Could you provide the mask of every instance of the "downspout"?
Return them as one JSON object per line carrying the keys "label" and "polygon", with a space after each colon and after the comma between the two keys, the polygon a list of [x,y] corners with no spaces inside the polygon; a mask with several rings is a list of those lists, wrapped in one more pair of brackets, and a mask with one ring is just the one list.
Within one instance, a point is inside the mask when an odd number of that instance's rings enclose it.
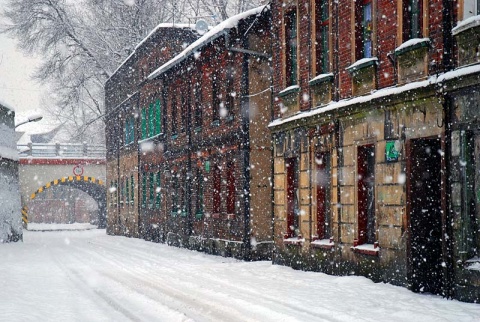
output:
{"label": "downspout", "polygon": [[[453,211],[451,205],[451,199],[452,191],[450,179],[451,175],[452,139],[453,113],[453,99],[449,93],[443,94],[443,109],[445,117],[445,152],[444,156],[445,160],[445,197],[446,211],[443,224],[444,236],[450,237],[443,239],[447,241],[444,245],[444,262],[446,263],[445,272],[445,296],[452,298],[454,294],[455,279],[454,268],[453,231],[451,223],[454,217]],[[443,30],[443,55],[442,63],[444,71],[449,71],[454,69],[453,55],[454,45],[453,36],[451,32],[454,20],[454,11],[452,1],[448,0],[443,0],[442,24]]]}
{"label": "downspout", "polygon": [[[244,203],[244,231],[243,238],[244,252],[243,259],[247,261],[251,260],[250,220],[250,151],[249,122],[250,119],[249,102],[249,84],[248,55],[243,54],[242,59],[241,96],[241,104],[242,122],[241,126],[243,139],[242,146],[244,171],[243,175],[244,179],[243,187]],[[248,39],[245,35],[242,40],[242,44],[243,48],[248,48]]]}
{"label": "downspout", "polygon": [[[138,143],[138,138],[140,137],[140,133],[138,123],[139,118],[140,120],[140,127],[141,125],[141,118],[137,117],[136,135],[137,139],[137,193],[137,208],[136,210],[138,218],[137,227],[138,225],[139,235],[141,226],[140,223],[141,219],[140,210],[140,203],[141,197],[140,199],[141,187],[140,180],[141,166],[140,161],[141,163],[141,156],[140,158],[141,152],[140,146]],[[136,108],[138,116],[139,115],[141,115],[140,106],[140,92],[137,97],[137,104]]]}
{"label": "downspout", "polygon": [[335,57],[334,64],[334,95],[333,100],[335,101],[339,101],[339,96],[340,98],[339,91],[340,78],[339,69],[339,35],[338,30],[339,32],[339,1],[334,1],[334,9],[335,23],[333,34],[335,38],[334,57]]}
{"label": "downspout", "polygon": [[187,236],[191,236],[193,229],[193,217],[191,201],[192,190],[191,192],[192,185],[191,183],[193,175],[192,170],[192,162],[191,157],[192,149],[191,116],[192,96],[191,80],[188,84],[187,112],[187,121],[186,119],[187,128],[186,129],[188,142],[187,149],[187,169],[186,188],[187,216]]}

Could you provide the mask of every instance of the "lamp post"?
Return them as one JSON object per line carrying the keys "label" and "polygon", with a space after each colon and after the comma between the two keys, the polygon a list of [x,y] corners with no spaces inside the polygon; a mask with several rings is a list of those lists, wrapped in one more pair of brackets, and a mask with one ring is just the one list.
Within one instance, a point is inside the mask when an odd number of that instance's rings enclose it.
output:
{"label": "lamp post", "polygon": [[31,122],[37,122],[43,119],[43,116],[39,114],[35,114],[28,117],[26,121],[21,122],[15,125],[15,128],[19,127],[21,125]]}

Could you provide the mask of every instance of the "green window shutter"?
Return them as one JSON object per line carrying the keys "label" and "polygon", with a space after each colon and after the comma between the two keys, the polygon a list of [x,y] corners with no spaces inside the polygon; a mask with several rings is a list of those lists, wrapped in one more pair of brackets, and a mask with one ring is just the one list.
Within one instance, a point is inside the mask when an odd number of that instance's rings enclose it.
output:
{"label": "green window shutter", "polygon": [[149,137],[151,137],[155,135],[155,120],[154,105],[150,103],[148,111],[149,115],[148,116],[149,120],[148,121],[149,125],[148,127]]}
{"label": "green window shutter", "polygon": [[145,171],[142,175],[142,208],[145,208],[146,206],[147,197],[146,195],[146,191],[147,179]]}
{"label": "green window shutter", "polygon": [[129,119],[126,119],[124,129],[125,136],[124,143],[126,146],[129,142]]}
{"label": "green window shutter", "polygon": [[160,134],[162,129],[161,128],[161,105],[160,100],[157,100],[155,106],[155,115],[156,125],[155,123],[156,129],[156,134]]}
{"label": "green window shutter", "polygon": [[146,108],[143,108],[141,112],[141,135],[142,139],[145,139],[147,136],[147,132],[146,115]]}
{"label": "green window shutter", "polygon": [[161,174],[162,173],[158,172],[156,178],[156,193],[155,204],[155,208],[160,208],[161,196],[160,187],[161,189]]}

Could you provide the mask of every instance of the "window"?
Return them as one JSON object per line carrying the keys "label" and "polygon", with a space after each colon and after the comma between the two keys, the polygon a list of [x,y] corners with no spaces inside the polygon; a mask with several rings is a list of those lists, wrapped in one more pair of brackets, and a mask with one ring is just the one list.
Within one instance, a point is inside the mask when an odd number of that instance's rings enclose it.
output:
{"label": "window", "polygon": [[185,132],[186,131],[187,119],[187,104],[189,104],[189,101],[186,95],[188,96],[188,91],[187,94],[181,96],[181,104],[180,108],[181,108],[180,122],[181,126],[180,130],[181,132]]}
{"label": "window", "polygon": [[473,16],[478,15],[480,14],[480,1],[478,0],[464,0],[463,3],[463,20]]}
{"label": "window", "polygon": [[146,108],[143,108],[141,112],[141,137],[142,139],[146,139],[147,137],[147,113]]}
{"label": "window", "polygon": [[147,200],[147,194],[146,190],[147,184],[147,175],[144,171],[142,174],[142,187],[141,185],[142,193],[142,201],[141,206],[142,208],[146,208]]}
{"label": "window", "polygon": [[218,71],[217,70],[213,72],[212,73],[212,121],[214,122],[219,120],[219,115],[220,101],[221,97],[219,85],[220,84],[219,75]]}
{"label": "window", "polygon": [[234,88],[234,83],[235,73],[236,73],[233,61],[233,57],[229,58],[228,66],[226,70],[226,92],[225,107],[225,111],[224,116],[227,117],[231,117],[232,115],[232,111],[234,106],[234,102],[236,94]]}
{"label": "window", "polygon": [[135,187],[134,176],[132,174],[130,182],[131,184],[131,197],[130,202],[133,207],[134,203],[135,189]]}
{"label": "window", "polygon": [[157,100],[155,103],[155,134],[160,134],[162,131],[162,126],[161,109],[161,105],[160,100]]}
{"label": "window", "polygon": [[172,108],[171,115],[171,134],[173,135],[177,134],[177,101],[175,95],[172,95],[171,104],[171,110]]}
{"label": "window", "polygon": [[285,68],[286,76],[286,86],[297,85],[297,16],[296,9],[286,12],[284,18],[285,22],[285,54],[286,64]]}
{"label": "window", "polygon": [[156,191],[155,202],[155,208],[159,209],[160,208],[161,198],[161,172],[158,172],[156,176]]}
{"label": "window", "polygon": [[149,174],[149,209],[153,209],[154,205],[155,190],[154,186],[156,181],[155,177],[155,173],[151,172]]}
{"label": "window", "polygon": [[212,192],[213,198],[213,205],[212,210],[213,214],[216,214],[220,213],[221,197],[221,173],[220,169],[218,165],[215,165],[212,172],[213,180],[213,194]]}
{"label": "window", "polygon": [[298,161],[294,158],[287,158],[285,163],[286,163],[287,194],[287,237],[292,237],[300,235],[299,226],[300,202],[299,199],[298,174]]}
{"label": "window", "polygon": [[233,163],[232,161],[228,163],[227,168],[227,214],[235,214],[235,199],[236,195],[235,178],[235,168],[234,161]]}
{"label": "window", "polygon": [[315,43],[316,71],[317,75],[329,72],[329,5],[328,0],[315,0]]}
{"label": "window", "polygon": [[375,182],[375,148],[373,144],[358,147],[357,162],[357,173],[358,177],[357,190],[357,203],[358,225],[358,240],[359,244],[373,244],[375,241],[375,192],[374,188]]}
{"label": "window", "polygon": [[197,189],[196,210],[196,214],[199,215],[203,214],[203,183],[204,185],[203,174],[201,168],[197,168]]}
{"label": "window", "polygon": [[369,58],[373,56],[373,44],[372,40],[373,32],[372,9],[372,0],[361,0],[356,2],[356,16],[355,39],[355,51],[356,60],[359,60],[363,58]]}
{"label": "window", "polygon": [[125,201],[127,206],[130,205],[129,198],[130,200],[130,195],[129,190],[130,186],[129,183],[129,179],[127,176],[125,183]]}
{"label": "window", "polygon": [[172,175],[172,194],[173,192],[172,199],[172,208],[171,210],[172,216],[176,216],[178,214],[179,208],[179,195],[178,197],[179,191],[178,174],[174,173]]}
{"label": "window", "polygon": [[423,20],[423,0],[403,0],[403,28],[402,32],[403,42],[415,38],[421,38],[423,33],[422,34]]}
{"label": "window", "polygon": [[131,116],[127,118],[125,122],[125,145],[127,145],[134,142],[134,133],[135,121],[133,116]]}
{"label": "window", "polygon": [[155,127],[156,122],[155,117],[155,108],[154,104],[150,104],[148,110],[148,134],[150,138],[156,134]]}
{"label": "window", "polygon": [[330,196],[331,192],[330,188],[331,176],[331,170],[330,153],[318,153],[315,158],[316,168],[316,174],[315,178],[316,190],[317,220],[317,235],[319,239],[329,239],[332,235],[332,231],[331,213]]}
{"label": "window", "polygon": [[196,128],[201,127],[202,125],[202,97],[201,84],[199,79],[195,84],[194,90],[195,100],[195,110],[194,123]]}

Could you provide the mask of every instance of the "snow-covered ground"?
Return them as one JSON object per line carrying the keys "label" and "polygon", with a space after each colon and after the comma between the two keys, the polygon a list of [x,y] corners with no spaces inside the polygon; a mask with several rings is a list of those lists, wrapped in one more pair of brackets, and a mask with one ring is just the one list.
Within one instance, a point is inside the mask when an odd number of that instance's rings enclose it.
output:
{"label": "snow-covered ground", "polygon": [[335,277],[319,273],[296,271],[290,268],[272,265],[268,262],[243,262],[135,239],[107,236],[104,230],[85,230],[87,231],[24,232],[24,243],[0,244],[0,321],[423,321],[478,321],[480,316],[480,305],[448,300],[435,296],[416,294],[403,288],[385,284],[376,284],[363,277]]}
{"label": "snow-covered ground", "polygon": [[35,223],[29,223],[27,229],[31,231],[49,231],[70,230],[80,230],[95,229],[98,227],[89,223],[83,223],[61,224],[55,224]]}

